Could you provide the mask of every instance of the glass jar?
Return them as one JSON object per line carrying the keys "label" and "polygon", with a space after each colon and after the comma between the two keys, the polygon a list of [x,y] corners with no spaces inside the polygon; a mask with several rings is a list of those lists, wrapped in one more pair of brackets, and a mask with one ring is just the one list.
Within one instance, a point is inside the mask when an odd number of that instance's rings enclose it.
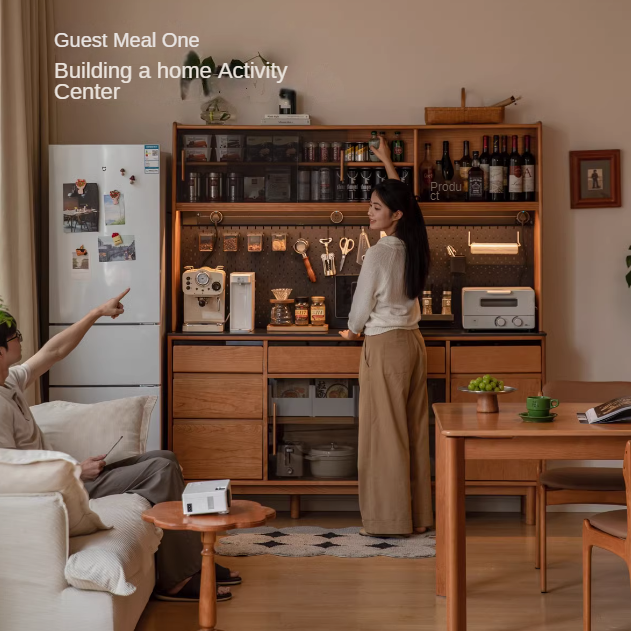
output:
{"label": "glass jar", "polygon": [[311,325],[321,326],[326,323],[326,314],[325,297],[321,296],[315,296],[311,297],[310,314]]}
{"label": "glass jar", "polygon": [[223,252],[238,252],[238,242],[239,232],[224,232],[223,237]]}
{"label": "glass jar", "polygon": [[287,235],[286,233],[272,233],[272,251],[276,251],[280,252],[282,251],[286,251],[286,247]]}
{"label": "glass jar", "polygon": [[271,311],[270,324],[276,326],[288,326],[293,324],[293,316],[291,307],[294,303],[293,299],[282,300],[270,299],[271,307]]}
{"label": "glass jar", "polygon": [[263,249],[263,233],[247,233],[247,248],[248,252],[261,252]]}
{"label": "glass jar", "polygon": [[442,295],[442,306],[441,315],[451,315],[452,313],[451,309],[452,297],[452,292],[445,290]]}
{"label": "glass jar", "polygon": [[428,290],[424,290],[422,294],[422,315],[432,315],[433,311],[432,300],[432,292]]}
{"label": "glass jar", "polygon": [[309,301],[309,297],[297,297],[295,304],[295,324],[297,325],[304,326],[309,325],[310,321],[309,308],[310,308]]}

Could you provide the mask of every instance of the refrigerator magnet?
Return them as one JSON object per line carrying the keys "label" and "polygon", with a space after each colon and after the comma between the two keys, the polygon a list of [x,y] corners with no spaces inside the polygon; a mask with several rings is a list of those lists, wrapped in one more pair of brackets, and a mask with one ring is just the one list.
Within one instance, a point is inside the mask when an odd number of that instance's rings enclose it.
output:
{"label": "refrigerator magnet", "polygon": [[123,244],[123,240],[120,234],[115,232],[116,233],[112,233],[112,237],[113,245],[118,246],[124,245]]}

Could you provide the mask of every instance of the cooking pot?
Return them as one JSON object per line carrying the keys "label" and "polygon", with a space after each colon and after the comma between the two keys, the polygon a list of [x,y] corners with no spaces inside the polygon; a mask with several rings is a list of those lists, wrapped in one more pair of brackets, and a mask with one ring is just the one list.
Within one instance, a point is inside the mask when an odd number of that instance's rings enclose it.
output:
{"label": "cooking pot", "polygon": [[345,478],[353,476],[357,474],[357,452],[356,448],[348,445],[338,445],[334,442],[327,445],[321,445],[311,448],[305,458],[311,462],[311,472],[314,477],[329,478]]}

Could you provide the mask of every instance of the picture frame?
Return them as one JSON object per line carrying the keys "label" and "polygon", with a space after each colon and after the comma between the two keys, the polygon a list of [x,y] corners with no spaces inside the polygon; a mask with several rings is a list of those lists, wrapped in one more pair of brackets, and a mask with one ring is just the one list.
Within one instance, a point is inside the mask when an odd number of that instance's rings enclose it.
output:
{"label": "picture frame", "polygon": [[571,209],[590,208],[608,208],[621,207],[620,150],[602,150],[570,151],[570,181]]}

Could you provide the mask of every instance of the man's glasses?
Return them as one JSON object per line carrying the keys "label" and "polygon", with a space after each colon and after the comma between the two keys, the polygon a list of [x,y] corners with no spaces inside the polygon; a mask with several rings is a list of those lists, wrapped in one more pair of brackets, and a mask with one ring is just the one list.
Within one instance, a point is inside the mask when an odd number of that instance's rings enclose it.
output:
{"label": "man's glasses", "polygon": [[23,337],[20,331],[18,330],[16,330],[15,334],[11,337],[7,339],[7,342],[17,339],[20,343],[23,341]]}

